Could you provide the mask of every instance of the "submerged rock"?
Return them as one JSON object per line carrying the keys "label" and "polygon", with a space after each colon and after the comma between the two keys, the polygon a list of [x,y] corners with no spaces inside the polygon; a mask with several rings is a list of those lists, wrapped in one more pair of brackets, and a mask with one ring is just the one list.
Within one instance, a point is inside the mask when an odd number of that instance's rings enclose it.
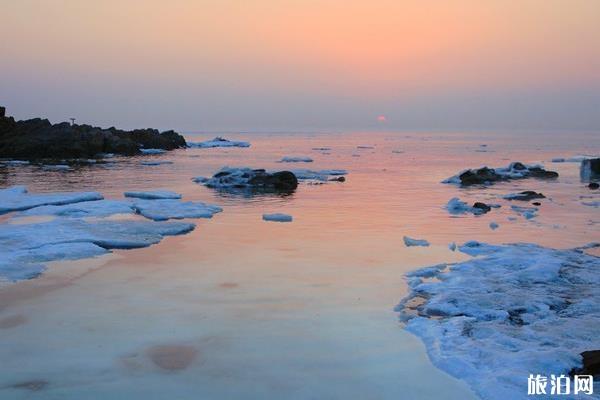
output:
{"label": "submerged rock", "polygon": [[173,131],[160,132],[155,129],[138,129],[130,131],[121,130],[113,127],[106,129],[89,125],[73,125],[66,123],[51,124],[47,119],[38,118],[20,121],[16,121],[11,117],[0,117],[0,157],[32,159],[59,159],[92,158],[101,153],[111,153],[125,155],[141,154],[142,149],[155,149],[170,150],[186,146],[185,138]]}
{"label": "submerged rock", "polygon": [[542,167],[538,165],[526,165],[520,162],[514,162],[505,168],[492,168],[484,167],[477,169],[472,169],[466,170],[458,174],[443,181],[443,183],[450,183],[459,184],[465,186],[480,184],[492,184],[499,181],[528,178],[551,179],[559,177],[557,172],[546,170]]}
{"label": "submerged rock", "polygon": [[588,351],[581,352],[582,362],[582,367],[575,368],[571,370],[571,375],[591,375],[595,378],[600,378],[600,350],[592,350]]}
{"label": "submerged rock", "polygon": [[491,207],[488,205],[484,203],[480,202],[475,202],[473,205],[473,209],[477,210],[481,210],[478,212],[481,214],[491,211]]}
{"label": "submerged rock", "polygon": [[509,194],[504,196],[503,198],[509,200],[529,201],[534,199],[538,199],[547,198],[542,193],[538,193],[534,191],[521,191],[523,192]]}
{"label": "submerged rock", "polygon": [[201,183],[210,188],[230,190],[252,190],[268,192],[270,191],[279,192],[290,192],[296,189],[298,185],[298,180],[294,173],[287,171],[282,171],[270,173],[263,169],[239,168],[233,168],[225,167],[210,178],[194,178],[194,181]]}

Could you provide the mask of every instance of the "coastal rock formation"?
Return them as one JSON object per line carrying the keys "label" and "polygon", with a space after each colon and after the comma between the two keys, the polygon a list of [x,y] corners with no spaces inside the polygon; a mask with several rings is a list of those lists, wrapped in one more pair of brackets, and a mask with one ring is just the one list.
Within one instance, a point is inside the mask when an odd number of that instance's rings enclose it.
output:
{"label": "coastal rock formation", "polygon": [[193,179],[196,183],[201,183],[210,188],[231,190],[240,189],[246,189],[260,191],[290,192],[296,189],[298,185],[298,180],[294,173],[287,171],[282,171],[270,173],[263,169],[239,168],[233,168],[225,167],[210,178],[198,177]]}
{"label": "coastal rock formation", "polygon": [[587,159],[582,160],[580,168],[580,173],[582,181],[588,181],[592,179],[600,179],[600,158],[593,158]]}
{"label": "coastal rock formation", "polygon": [[547,179],[553,179],[559,176],[557,172],[547,170],[538,165],[526,165],[520,162],[514,162],[505,168],[492,168],[484,167],[477,169],[472,169],[466,170],[458,174],[443,181],[443,183],[453,183],[465,186],[480,184],[492,184],[499,181],[504,181],[516,179],[532,178]]}
{"label": "coastal rock formation", "polygon": [[133,155],[140,154],[141,149],[147,148],[170,150],[186,146],[185,138],[173,131],[160,132],[155,129],[138,129],[130,131],[121,130],[113,127],[105,129],[88,125],[73,125],[66,123],[51,124],[47,119],[38,118],[20,121],[16,121],[11,117],[0,117],[0,157],[26,159],[59,159],[92,158],[103,153],[111,153],[125,155]]}
{"label": "coastal rock formation", "polygon": [[535,199],[541,199],[547,197],[542,194],[543,193],[538,193],[534,191],[521,191],[523,192],[509,194],[504,196],[503,198],[509,200],[529,201]]}

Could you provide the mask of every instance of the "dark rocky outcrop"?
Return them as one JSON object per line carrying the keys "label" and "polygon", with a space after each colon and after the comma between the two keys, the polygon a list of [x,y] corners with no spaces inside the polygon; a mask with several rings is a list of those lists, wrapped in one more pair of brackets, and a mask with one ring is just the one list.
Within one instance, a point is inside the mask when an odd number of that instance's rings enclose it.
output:
{"label": "dark rocky outcrop", "polygon": [[600,179],[600,158],[594,158],[590,159],[586,159],[582,161],[580,168],[580,173],[582,181],[589,181],[593,179]]}
{"label": "dark rocky outcrop", "polygon": [[600,378],[600,350],[593,350],[589,351],[585,351],[581,353],[582,359],[582,368],[575,368],[569,373],[572,375],[592,375],[595,379]]}
{"label": "dark rocky outcrop", "polygon": [[160,132],[155,129],[138,129],[130,131],[121,130],[113,127],[105,129],[88,125],[72,125],[68,123],[51,124],[48,120],[39,118],[20,121],[16,121],[11,117],[0,117],[0,157],[5,158],[32,159],[61,159],[92,158],[102,153],[111,153],[123,155],[134,155],[139,154],[141,148],[155,148],[170,150],[186,146],[185,138],[173,131]]}
{"label": "dark rocky outcrop", "polygon": [[588,186],[589,189],[594,190],[598,189],[600,188],[600,184],[596,182],[591,182]]}
{"label": "dark rocky outcrop", "polygon": [[298,180],[295,174],[289,171],[282,171],[270,173],[263,169],[239,168],[229,168],[227,167],[214,174],[212,178],[208,178],[198,177],[193,180],[211,188],[229,191],[238,191],[240,190],[254,192],[292,192],[298,187]]}
{"label": "dark rocky outcrop", "polygon": [[483,214],[488,212],[491,211],[491,207],[488,205],[484,203],[480,202],[475,202],[473,205],[473,209],[477,210],[478,212],[476,213],[481,214]]}
{"label": "dark rocky outcrop", "polygon": [[559,177],[557,172],[547,170],[539,166],[533,165],[526,165],[520,162],[514,162],[505,168],[494,168],[484,167],[477,169],[470,169],[463,172],[444,181],[444,183],[457,183],[465,186],[481,184],[491,184],[496,182],[517,179],[531,178],[546,179],[551,179]]}
{"label": "dark rocky outcrop", "polygon": [[335,177],[328,180],[330,181],[345,182],[346,178],[343,176],[338,176],[340,177]]}
{"label": "dark rocky outcrop", "polygon": [[530,200],[546,198],[547,197],[540,193],[533,191],[523,191],[521,192],[512,194],[504,197],[505,199],[509,200],[530,201]]}

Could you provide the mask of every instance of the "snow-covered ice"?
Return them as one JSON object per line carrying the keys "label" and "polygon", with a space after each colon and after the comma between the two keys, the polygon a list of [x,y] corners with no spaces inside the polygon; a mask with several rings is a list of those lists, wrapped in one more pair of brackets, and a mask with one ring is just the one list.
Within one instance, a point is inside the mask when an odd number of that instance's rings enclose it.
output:
{"label": "snow-covered ice", "polygon": [[297,162],[313,162],[313,159],[309,157],[299,156],[285,156],[279,161],[282,162],[288,162],[292,163]]}
{"label": "snow-covered ice", "polygon": [[50,205],[37,207],[29,209],[20,213],[19,216],[33,216],[48,215],[60,217],[80,218],[87,217],[95,217],[100,218],[118,214],[132,214],[134,211],[131,202],[120,200],[108,200],[98,200],[62,205]]}
{"label": "snow-covered ice", "polygon": [[348,171],[341,169],[328,169],[320,170],[298,169],[294,169],[290,171],[301,181],[306,180],[322,181],[324,182],[329,180],[333,176],[340,176],[347,175]]}
{"label": "snow-covered ice", "polygon": [[482,208],[474,207],[470,206],[465,202],[456,197],[450,199],[445,207],[449,213],[455,215],[459,215],[463,214],[470,213],[477,215],[483,214],[486,212]]}
{"label": "snow-covered ice", "polygon": [[160,190],[146,191],[128,191],[123,193],[125,197],[133,198],[146,199],[179,199],[183,196],[181,194],[167,190]]}
{"label": "snow-covered ice", "polygon": [[174,199],[154,199],[152,200],[138,200],[133,202],[133,207],[136,212],[147,218],[157,221],[162,221],[170,219],[197,218],[211,218],[214,214],[223,211],[220,207],[200,202],[184,202]]}
{"label": "snow-covered ice", "polygon": [[188,142],[188,147],[197,148],[205,148],[226,147],[250,147],[250,143],[245,141],[231,141],[227,139],[220,137],[215,137],[214,139],[206,141],[200,142]]}
{"label": "snow-covered ice", "polygon": [[292,222],[293,218],[291,215],[280,213],[273,213],[271,214],[263,214],[262,219],[266,221],[283,222]]}
{"label": "snow-covered ice", "polygon": [[61,205],[96,200],[102,200],[103,196],[99,193],[95,192],[71,192],[44,194],[29,194],[25,186],[13,186],[5,189],[0,189],[0,214],[7,213],[13,211],[20,211],[44,205]]}
{"label": "snow-covered ice", "polygon": [[[435,266],[406,276],[412,292],[399,305],[397,309],[408,330],[422,339],[434,364],[457,378],[465,380],[481,397],[489,399],[525,398],[528,374],[567,374],[572,368],[580,366],[582,351],[600,348],[598,329],[600,321],[600,273],[600,258],[586,254],[579,250],[558,250],[531,244],[490,245],[477,242],[469,242],[459,247],[462,252],[476,257],[467,261],[445,267]],[[423,277],[438,278],[424,281]]]}
{"label": "snow-covered ice", "polygon": [[423,246],[425,247],[430,245],[428,241],[423,239],[417,239],[411,238],[407,236],[404,236],[403,239],[406,247],[415,246]]}
{"label": "snow-covered ice", "polygon": [[186,233],[194,229],[194,224],[175,222],[132,221],[95,221],[91,222],[78,218],[58,218],[51,221],[38,223],[24,224],[0,224],[0,279],[11,281],[33,278],[45,270],[45,263],[57,260],[86,258],[106,253],[108,249],[124,249],[146,247],[161,241],[164,236],[181,234]]}

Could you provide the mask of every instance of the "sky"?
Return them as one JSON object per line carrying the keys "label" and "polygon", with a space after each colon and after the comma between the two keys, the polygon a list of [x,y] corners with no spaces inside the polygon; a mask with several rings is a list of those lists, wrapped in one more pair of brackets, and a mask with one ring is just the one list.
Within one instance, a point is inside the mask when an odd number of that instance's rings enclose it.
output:
{"label": "sky", "polygon": [[74,116],[78,122],[127,128],[150,127],[187,131],[402,130],[504,130],[537,131],[600,130],[600,0],[362,0],[114,0],[92,1],[70,0],[0,0],[0,103],[17,119],[44,116],[57,123]]}

